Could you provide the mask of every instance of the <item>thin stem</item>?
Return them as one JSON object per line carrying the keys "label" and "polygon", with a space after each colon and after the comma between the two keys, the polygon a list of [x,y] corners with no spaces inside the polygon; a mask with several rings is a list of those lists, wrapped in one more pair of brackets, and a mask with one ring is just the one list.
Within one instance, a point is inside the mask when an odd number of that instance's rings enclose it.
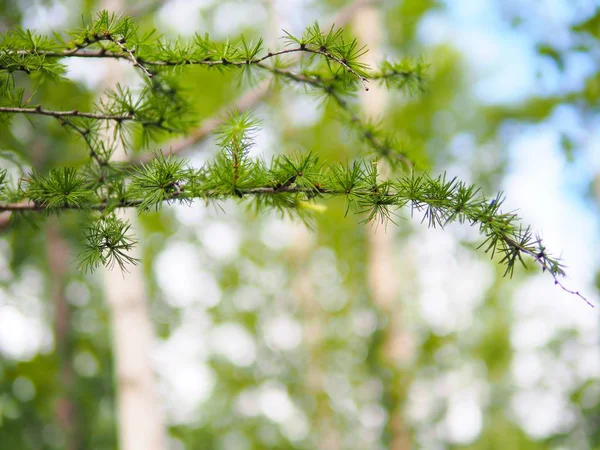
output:
{"label": "thin stem", "polygon": [[70,127],[82,137],[86,143],[90,151],[90,155],[97,163],[100,167],[104,166],[106,162],[101,159],[96,150],[93,142],[90,137],[90,129],[82,129],[67,119],[61,116],[54,116],[59,122],[63,127]]}
{"label": "thin stem", "polygon": [[552,276],[554,280],[555,285],[557,285],[564,291],[570,294],[578,296],[590,306],[595,307],[592,303],[578,291],[573,290],[569,289],[558,279],[557,275],[553,272],[548,264],[539,253],[525,247],[519,244],[519,243],[507,236],[503,238],[507,244],[523,253],[528,255],[534,259],[542,268],[543,271],[549,272]]}
{"label": "thin stem", "polygon": [[13,114],[39,115],[53,117],[57,119],[62,124],[67,124],[74,128],[73,124],[67,121],[66,117],[77,118],[84,118],[96,120],[110,120],[120,122],[130,121],[138,123],[142,125],[150,125],[155,126],[169,133],[177,133],[178,130],[163,125],[161,121],[139,120],[134,113],[120,114],[111,114],[101,113],[83,112],[76,110],[61,111],[45,109],[39,105],[35,107],[12,107],[0,106],[0,113]]}
{"label": "thin stem", "polygon": [[[71,205],[62,205],[50,208],[45,205],[27,200],[11,203],[0,203],[0,212],[5,211],[33,211],[56,210],[103,210],[109,207],[125,208],[138,206],[143,202],[140,200],[125,200],[119,203],[101,202],[79,206]],[[320,194],[341,195],[345,192],[326,189],[310,189],[293,186],[275,187],[269,187],[268,186],[245,189],[238,189],[237,192],[242,195],[255,195],[268,194],[291,193],[301,193],[314,194],[315,190]],[[199,199],[217,199],[226,197],[217,191],[204,193]],[[181,192],[176,190],[173,195],[163,200],[166,202],[181,198]],[[191,199],[189,196],[185,199]]]}
{"label": "thin stem", "polygon": [[120,47],[124,53],[128,54],[128,58],[132,63],[134,67],[139,67],[142,72],[149,78],[151,78],[155,75],[147,69],[144,65],[140,63],[139,59],[136,58],[134,54],[134,50],[129,48],[125,46],[125,43],[123,39],[116,39],[112,38],[110,40]]}
{"label": "thin stem", "polygon": [[275,72],[274,69],[262,63],[269,59],[288,54],[305,53],[320,55],[329,60],[337,63],[363,83],[365,90],[369,90],[366,84],[370,79],[360,74],[347,63],[344,59],[340,58],[325,50],[311,48],[304,46],[300,46],[267,53],[264,57],[234,61],[230,61],[224,58],[217,60],[193,60],[191,59],[183,61],[167,60],[155,60],[145,59],[134,56],[134,52],[126,47],[121,41],[111,39],[107,39],[120,47],[123,51],[123,53],[108,51],[104,48],[96,50],[86,50],[81,48],[77,48],[73,50],[55,51],[40,51],[34,52],[27,50],[17,50],[18,55],[36,54],[48,57],[71,57],[124,59],[130,61],[135,67],[139,67],[150,79],[153,75],[145,66],[161,66],[165,67],[187,65],[202,65],[210,67],[219,66],[225,66],[244,67],[250,65],[255,65],[264,70]]}
{"label": "thin stem", "polygon": [[[390,149],[378,140],[376,136],[368,129],[363,122],[351,109],[347,100],[333,90],[328,87],[326,83],[328,81],[315,76],[312,77],[304,74],[299,74],[285,69],[277,68],[269,68],[273,73],[287,78],[297,82],[307,84],[311,86],[322,90],[333,98],[337,105],[348,114],[349,121],[357,127],[361,136],[368,141],[372,148],[383,154],[388,153]],[[413,168],[413,162],[407,157],[400,153],[394,154],[399,160],[410,168]]]}
{"label": "thin stem", "polygon": [[0,106],[0,113],[26,114],[29,115],[43,115],[57,118],[68,117],[80,117],[101,120],[130,121],[134,121],[136,120],[133,114],[107,114],[99,113],[83,112],[76,110],[60,111],[45,109],[40,106],[32,107],[34,108],[24,107],[12,107]]}

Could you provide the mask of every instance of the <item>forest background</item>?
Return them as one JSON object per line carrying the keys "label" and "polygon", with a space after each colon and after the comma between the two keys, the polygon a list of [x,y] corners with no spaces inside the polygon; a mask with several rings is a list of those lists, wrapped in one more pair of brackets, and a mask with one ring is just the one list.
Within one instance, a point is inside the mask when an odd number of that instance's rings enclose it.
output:
{"label": "forest background", "polygon": [[[503,278],[504,269],[477,248],[482,238],[467,224],[432,230],[408,211],[387,227],[366,226],[352,214],[345,218],[343,201],[318,202],[328,208],[314,212],[314,229],[275,214],[254,214],[232,200],[219,209],[201,204],[168,206],[157,212],[133,215],[142,263],[123,277],[120,272],[85,273],[77,267],[79,224],[72,215],[13,222],[3,214],[0,243],[0,447],[20,449],[134,448],[215,449],[312,448],[337,449],[600,449],[600,336],[598,311],[560,289],[531,262],[529,271],[517,266],[512,279]],[[568,284],[598,302],[598,212],[600,160],[598,126],[600,13],[593,1],[568,1],[288,1],[6,1],[0,2],[0,29],[5,32],[19,26],[45,33],[75,29],[103,8],[133,16],[143,30],[156,28],[169,39],[208,32],[215,41],[245,35],[251,41],[263,37],[268,48],[282,48],[282,28],[297,35],[316,21],[325,26],[333,20],[369,47],[366,62],[421,56],[429,65],[425,91],[412,95],[373,88],[357,97],[366,114],[382,119],[382,128],[398,134],[427,171],[477,183],[489,198],[504,190],[507,209],[516,211],[567,264]],[[339,119],[339,110],[303,90],[277,84],[256,98],[256,86],[236,73],[202,69],[181,76],[204,126],[241,98],[261,121],[253,156],[312,149],[325,160],[346,162],[364,154],[364,146]],[[0,128],[2,165],[14,171],[22,165],[42,171],[83,159],[82,143],[53,120],[17,118]],[[93,104],[115,82],[135,84],[140,77],[130,65],[74,58],[66,61],[68,81],[40,84],[37,96],[58,109]],[[129,290],[142,301],[152,328],[141,322],[152,352],[131,357],[144,380],[141,403],[151,406],[128,415],[122,403],[129,380],[115,375],[116,354],[135,342],[133,328],[119,327],[113,300]],[[196,142],[178,141],[192,165],[199,166],[212,158],[217,149],[213,135],[203,134]],[[156,426],[142,434],[147,414]]]}

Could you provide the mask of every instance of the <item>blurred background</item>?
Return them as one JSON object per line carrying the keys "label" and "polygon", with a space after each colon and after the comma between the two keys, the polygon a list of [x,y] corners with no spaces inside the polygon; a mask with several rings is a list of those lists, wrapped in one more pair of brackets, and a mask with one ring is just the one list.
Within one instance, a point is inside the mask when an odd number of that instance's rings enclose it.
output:
{"label": "blurred background", "polygon": [[[0,449],[8,449],[356,449],[533,449],[576,450],[600,449],[600,312],[559,289],[545,273],[517,268],[512,280],[477,247],[482,239],[467,224],[434,231],[407,212],[387,227],[366,227],[352,214],[344,219],[344,201],[326,201],[327,211],[316,214],[314,229],[273,214],[255,215],[233,201],[220,210],[197,202],[190,206],[168,206],[158,213],[133,215],[143,264],[129,274],[101,272],[86,276],[77,268],[81,221],[77,214],[10,222],[3,215],[0,239]],[[488,197],[504,190],[508,203],[567,264],[567,284],[597,303],[599,282],[600,116],[600,3],[589,0],[393,0],[376,2],[329,0],[54,1],[0,0],[0,31],[22,26],[46,33],[72,29],[103,7],[135,16],[143,31],[155,27],[168,38],[208,33],[215,39],[262,36],[270,49],[282,48],[282,28],[298,35],[312,22],[341,24],[370,48],[365,61],[421,56],[431,65],[426,92],[413,96],[374,89],[358,97],[363,109],[418,149],[422,168],[479,184]],[[275,87],[253,105],[254,115],[262,120],[253,154],[268,158],[275,153],[314,149],[326,161],[348,161],[365,154],[363,145],[337,120],[339,111],[300,89]],[[55,165],[86,163],[83,144],[52,120],[18,117],[0,129],[2,164],[47,170]],[[135,85],[140,79],[130,66],[83,59],[66,60],[69,81],[40,84],[36,101],[60,109],[90,110],[105,88],[117,82]],[[255,87],[236,73],[189,68],[181,81],[195,103],[199,123]],[[184,154],[195,167],[210,159],[217,149],[211,137],[190,146]],[[127,412],[127,386],[136,386],[136,373],[145,378],[146,408]],[[151,413],[155,444],[134,444]],[[140,308],[115,307],[126,290]]]}

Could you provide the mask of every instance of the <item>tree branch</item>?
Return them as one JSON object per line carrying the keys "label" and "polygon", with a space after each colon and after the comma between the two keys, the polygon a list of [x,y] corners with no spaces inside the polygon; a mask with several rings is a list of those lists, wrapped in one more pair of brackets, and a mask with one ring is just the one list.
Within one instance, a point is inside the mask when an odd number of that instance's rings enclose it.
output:
{"label": "tree branch", "polygon": [[[0,212],[7,211],[49,211],[72,210],[95,210],[102,211],[108,208],[121,208],[138,207],[143,202],[140,200],[126,200],[119,202],[105,202],[91,203],[79,206],[66,204],[54,207],[49,207],[43,204],[27,200],[23,201],[11,203],[0,203]],[[269,186],[264,186],[247,189],[237,189],[237,192],[242,195],[257,195],[266,194],[297,193],[316,194],[341,195],[346,194],[342,191],[338,191],[329,189],[313,189],[294,186],[275,187]],[[205,200],[214,199],[235,198],[240,196],[230,195],[226,195],[221,192],[213,191],[202,195],[196,198]],[[163,200],[166,203],[177,200],[192,200],[192,197],[183,197],[180,190],[177,193]]]}
{"label": "tree branch", "polygon": [[144,74],[149,78],[151,78],[155,75],[147,69],[134,54],[134,49],[129,48],[125,46],[125,42],[124,39],[116,39],[112,38],[111,41],[118,45],[127,56],[127,59],[131,61],[134,67],[139,67]]}
{"label": "tree branch", "polygon": [[38,106],[32,108],[26,107],[14,107],[0,106],[0,113],[24,114],[29,115],[39,115],[50,116],[55,118],[72,117],[77,117],[88,118],[98,120],[132,121],[136,120],[134,114],[106,114],[100,113],[82,112],[75,109],[67,111],[60,111],[45,109],[38,105]]}
{"label": "tree branch", "polygon": [[[264,57],[249,59],[244,59],[236,61],[230,61],[225,58],[217,60],[199,60],[187,59],[183,61],[173,60],[156,60],[144,59],[135,56],[133,51],[125,47],[123,43],[119,40],[108,39],[122,49],[124,53],[117,53],[103,49],[95,50],[89,50],[81,49],[58,51],[38,51],[18,50],[16,54],[23,55],[28,55],[32,54],[50,57],[69,57],[126,59],[135,67],[139,67],[150,79],[154,76],[145,66],[171,67],[189,65],[198,65],[210,67],[221,66],[246,67],[250,65],[254,65],[264,70],[273,72],[272,68],[264,64],[264,61],[284,55],[298,53],[308,53],[322,56],[326,59],[337,63],[363,83],[367,82],[368,78],[360,74],[347,63],[344,59],[340,58],[325,50],[300,46],[294,48],[281,50],[267,53]],[[366,91],[368,89],[365,84]]]}
{"label": "tree branch", "polygon": [[[261,186],[250,188],[236,188],[235,193],[216,190],[204,191],[195,196],[184,195],[184,189],[178,189],[163,199],[161,203],[170,203],[176,201],[189,202],[195,198],[202,200],[223,200],[229,198],[240,198],[246,196],[256,196],[290,194],[304,194],[308,199],[317,196],[347,196],[351,195],[374,199],[377,206],[401,206],[409,203],[418,210],[422,210],[425,205],[439,210],[443,208],[435,197],[422,196],[416,197],[409,193],[400,194],[396,191],[382,191],[379,187],[355,189],[335,189],[316,186],[306,187],[293,184],[281,186]],[[580,292],[568,289],[557,277],[563,273],[560,267],[552,264],[553,260],[545,253],[543,248],[538,251],[534,248],[522,244],[517,241],[519,234],[512,235],[507,233],[498,236],[499,242],[506,247],[503,251],[504,255],[514,254],[519,260],[521,254],[525,254],[533,258],[544,272],[548,271],[553,278],[556,285],[566,292],[579,297],[586,302],[589,306],[594,307]],[[129,200],[125,199],[119,202],[110,202],[106,201],[81,205],[65,205],[49,207],[45,205],[28,200],[15,203],[0,203],[0,211],[43,211],[54,212],[62,210],[90,210],[103,211],[107,209],[139,207],[143,204],[143,200],[133,199]],[[486,225],[490,223],[490,218],[477,209],[469,213],[465,211],[461,214],[473,225]],[[455,207],[447,206],[449,216],[447,222],[454,220],[460,220],[455,213]],[[432,213],[425,211],[424,219]],[[382,219],[385,215],[371,215]]]}
{"label": "tree branch", "polygon": [[[201,125],[190,133],[187,137],[173,141],[165,146],[170,151],[160,150],[165,157],[168,154],[177,155],[194,145],[204,140],[223,123],[223,117],[228,113],[232,111],[237,111],[241,113],[254,107],[262,101],[270,92],[269,88],[270,80],[263,80],[259,85],[243,94],[235,100],[219,110],[215,115],[203,121]],[[343,26],[348,22],[359,9],[365,6],[378,3],[379,0],[355,0],[336,14],[333,19],[329,22],[328,26],[334,25]],[[141,163],[149,161],[153,157],[153,153],[144,153],[146,154],[133,155],[131,161],[134,163]]]}

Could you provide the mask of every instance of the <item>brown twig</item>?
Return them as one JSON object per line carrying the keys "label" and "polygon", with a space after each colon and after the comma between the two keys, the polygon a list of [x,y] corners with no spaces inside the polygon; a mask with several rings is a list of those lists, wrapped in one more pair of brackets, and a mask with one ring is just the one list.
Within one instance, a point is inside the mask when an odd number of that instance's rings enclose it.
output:
{"label": "brown twig", "polygon": [[[29,211],[85,210],[104,210],[110,207],[122,208],[137,207],[143,202],[140,200],[127,200],[117,203],[103,202],[93,203],[85,205],[71,205],[67,204],[58,206],[50,207],[44,204],[34,202],[30,200],[25,200],[13,203],[0,203],[0,212],[7,211],[18,211],[22,212]],[[265,186],[245,189],[237,189],[237,193],[244,195],[252,195],[290,193],[324,194],[343,195],[344,191],[337,191],[329,189],[306,188],[291,185],[279,187]],[[225,197],[221,192],[205,192],[199,199],[219,199]],[[181,197],[181,191],[176,191],[173,195],[163,200],[166,202],[182,199],[192,199],[189,197]]]}
{"label": "brown twig", "polygon": [[525,254],[529,255],[531,257],[541,266],[542,270],[550,273],[554,280],[555,285],[557,285],[564,291],[568,293],[579,297],[590,306],[594,308],[595,306],[584,296],[578,291],[572,290],[568,288],[559,280],[557,275],[553,271],[541,254],[533,251],[523,246],[516,241],[508,237],[503,239],[506,243],[506,244]]}
{"label": "brown twig", "polygon": [[139,59],[134,55],[134,49],[129,48],[125,46],[125,42],[124,39],[111,39],[111,42],[113,42],[121,48],[123,52],[127,54],[129,59],[132,63],[134,67],[139,67],[142,72],[149,78],[151,78],[155,75],[147,69],[144,64],[140,63]]}
{"label": "brown twig", "polygon": [[24,114],[31,115],[43,115],[57,118],[70,117],[79,117],[100,120],[131,121],[135,120],[134,116],[130,114],[106,114],[100,113],[82,112],[75,109],[66,111],[60,111],[45,109],[38,105],[35,107],[12,107],[0,106],[0,113]]}
{"label": "brown twig", "polygon": [[[271,52],[261,58],[247,59],[239,61],[230,61],[224,58],[216,60],[208,60],[204,59],[198,60],[172,61],[174,60],[149,60],[136,57],[133,50],[127,48],[121,40],[110,40],[122,49],[124,53],[116,53],[102,49],[98,50],[86,50],[80,49],[60,51],[37,51],[35,54],[54,57],[73,57],[96,58],[126,59],[130,61],[134,67],[139,67],[150,79],[155,75],[144,66],[161,66],[166,67],[188,65],[201,65],[209,67],[220,66],[246,67],[250,65],[255,65],[267,71],[272,71],[271,67],[262,64],[265,60],[288,54],[296,54],[307,53],[320,55],[329,60],[334,61],[362,82],[368,90],[365,83],[369,80],[360,74],[347,63],[344,59],[340,58],[325,50],[302,46]],[[25,51],[19,51],[18,54],[28,54],[33,52]]]}

